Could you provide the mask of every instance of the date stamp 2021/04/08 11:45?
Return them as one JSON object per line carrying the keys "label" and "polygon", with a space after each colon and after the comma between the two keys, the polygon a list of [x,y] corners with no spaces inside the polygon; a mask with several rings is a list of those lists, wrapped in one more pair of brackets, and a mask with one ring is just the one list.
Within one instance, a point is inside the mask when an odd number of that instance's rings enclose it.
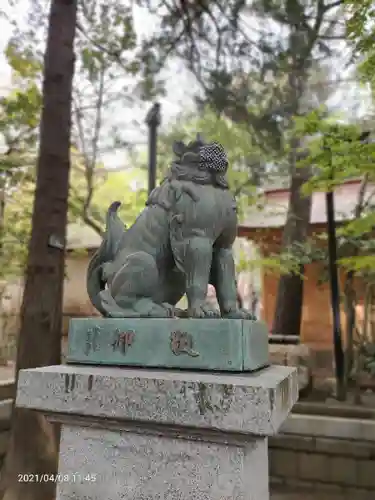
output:
{"label": "date stamp 2021/04/08 11:45", "polygon": [[29,483],[41,483],[45,482],[64,483],[70,482],[74,483],[93,482],[97,481],[97,473],[86,474],[78,473],[61,474],[18,474],[18,482]]}

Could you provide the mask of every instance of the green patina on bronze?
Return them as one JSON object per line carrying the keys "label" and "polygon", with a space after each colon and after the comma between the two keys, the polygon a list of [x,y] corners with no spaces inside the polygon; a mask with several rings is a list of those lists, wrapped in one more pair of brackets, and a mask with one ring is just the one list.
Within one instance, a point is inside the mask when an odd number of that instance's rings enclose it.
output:
{"label": "green patina on bronze", "polygon": [[[87,275],[87,289],[91,302],[103,316],[110,318],[152,317],[157,318],[180,316],[184,315],[191,318],[219,318],[252,319],[250,312],[237,308],[235,273],[232,247],[237,231],[236,203],[228,188],[226,178],[227,162],[224,150],[214,143],[206,144],[199,138],[188,145],[178,141],[174,146],[175,159],[164,180],[150,195],[145,208],[131,227],[127,231],[117,215],[119,202],[112,204],[107,213],[107,227],[101,246],[90,262]],[[207,287],[209,283],[215,287],[220,311],[214,309],[206,303]],[[189,307],[185,313],[176,310],[175,306],[186,292]]]}
{"label": "green patina on bronze", "polygon": [[83,318],[81,319],[72,319],[70,324],[67,362],[77,364],[91,364],[164,368],[178,368],[223,371],[253,371],[268,365],[268,336],[265,324],[260,321],[227,319],[205,319],[149,318]]}

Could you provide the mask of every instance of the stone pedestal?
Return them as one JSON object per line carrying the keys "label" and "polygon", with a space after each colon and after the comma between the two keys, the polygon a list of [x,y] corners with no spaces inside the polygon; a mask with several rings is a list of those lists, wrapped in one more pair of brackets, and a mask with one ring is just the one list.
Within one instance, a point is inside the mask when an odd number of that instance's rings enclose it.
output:
{"label": "stone pedestal", "polygon": [[146,318],[75,318],[70,321],[67,363],[96,365],[138,367],[153,369],[179,369],[234,372],[255,371],[269,365],[268,338],[267,326],[261,321],[230,319],[208,319]]}
{"label": "stone pedestal", "polygon": [[297,373],[295,368],[274,365],[254,373],[210,373],[185,371],[132,369],[126,368],[63,365],[20,371],[16,404],[21,407],[39,410],[62,425],[57,493],[57,500],[269,500],[267,437],[277,432],[298,397]]}

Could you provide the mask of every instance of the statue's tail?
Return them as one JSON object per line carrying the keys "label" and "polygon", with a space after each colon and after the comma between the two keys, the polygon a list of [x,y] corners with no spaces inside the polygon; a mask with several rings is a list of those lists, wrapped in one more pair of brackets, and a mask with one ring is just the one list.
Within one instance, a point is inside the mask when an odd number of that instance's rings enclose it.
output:
{"label": "statue's tail", "polygon": [[86,286],[89,297],[92,303],[97,310],[105,316],[106,312],[102,305],[100,296],[100,292],[105,289],[106,281],[103,271],[104,264],[113,260],[117,252],[122,236],[126,230],[123,224],[119,218],[117,212],[121,204],[120,202],[113,202],[110,206],[107,212],[106,221],[106,229],[100,247],[93,256],[88,266]]}

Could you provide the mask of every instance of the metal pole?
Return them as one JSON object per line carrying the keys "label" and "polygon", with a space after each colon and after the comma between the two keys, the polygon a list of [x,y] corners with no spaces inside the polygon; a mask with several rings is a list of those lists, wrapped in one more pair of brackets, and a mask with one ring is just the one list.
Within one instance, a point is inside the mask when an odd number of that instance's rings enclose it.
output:
{"label": "metal pole", "polygon": [[150,194],[156,185],[156,178],[157,156],[157,130],[161,120],[160,111],[160,103],[155,103],[152,107],[147,114],[146,118],[146,122],[148,126],[149,130],[149,147],[148,170],[148,193]]}
{"label": "metal pole", "polygon": [[334,351],[335,365],[337,384],[337,397],[340,401],[345,398],[345,373],[344,354],[342,344],[342,338],[340,316],[340,296],[338,276],[337,259],[336,232],[334,216],[334,197],[333,192],[328,192],[326,195],[327,218],[328,228],[327,227],[328,234],[329,268],[331,296],[331,300],[333,319],[333,331]]}
{"label": "metal pole", "polygon": [[[328,258],[331,294],[331,301],[333,320],[333,337],[334,349],[335,367],[337,387],[336,386],[337,399],[341,400],[345,399],[345,365],[343,348],[342,343],[342,337],[340,317],[340,297],[337,262],[337,254],[335,218],[334,205],[334,193],[331,191],[326,193],[327,230],[328,234]],[[331,173],[333,176],[332,165],[332,153],[329,147],[330,159],[330,165]]]}
{"label": "metal pole", "polygon": [[[326,192],[327,229],[328,235],[329,267],[332,311],[333,315],[333,334],[334,348],[335,366],[337,386],[337,398],[344,401],[346,393],[345,366],[345,360],[342,343],[342,337],[340,317],[340,297],[337,262],[337,245],[334,206],[334,192]],[[356,139],[363,143],[369,143],[370,131],[365,131]],[[330,148],[324,147],[330,154],[330,164],[331,174],[333,178],[332,153]]]}

